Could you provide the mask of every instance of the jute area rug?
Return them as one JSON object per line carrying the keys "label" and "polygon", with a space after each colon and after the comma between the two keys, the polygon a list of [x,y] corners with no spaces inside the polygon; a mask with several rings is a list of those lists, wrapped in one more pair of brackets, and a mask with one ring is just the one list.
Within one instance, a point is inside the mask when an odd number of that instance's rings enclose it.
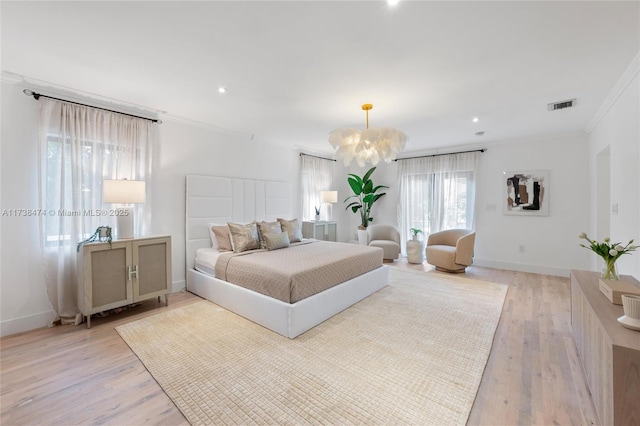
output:
{"label": "jute area rug", "polygon": [[193,424],[466,424],[492,344],[507,288],[503,285],[450,276],[390,268],[390,285],[293,340],[288,339],[204,300],[118,327],[118,332],[189,421]]}

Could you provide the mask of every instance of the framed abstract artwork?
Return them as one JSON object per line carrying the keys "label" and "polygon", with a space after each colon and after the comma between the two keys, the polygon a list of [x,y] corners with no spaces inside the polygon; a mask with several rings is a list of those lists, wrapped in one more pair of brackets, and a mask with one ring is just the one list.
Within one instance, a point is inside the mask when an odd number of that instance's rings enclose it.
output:
{"label": "framed abstract artwork", "polygon": [[503,210],[504,214],[511,215],[524,215],[549,216],[548,190],[549,180],[549,170],[536,170],[534,171],[504,171],[502,180],[504,199]]}

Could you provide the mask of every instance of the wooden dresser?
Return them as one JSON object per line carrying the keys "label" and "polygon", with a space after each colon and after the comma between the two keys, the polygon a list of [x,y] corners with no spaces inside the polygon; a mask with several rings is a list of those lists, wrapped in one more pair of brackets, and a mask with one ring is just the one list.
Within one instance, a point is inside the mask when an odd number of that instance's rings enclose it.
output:
{"label": "wooden dresser", "polygon": [[[603,425],[625,425],[640,424],[640,332],[625,328],[616,319],[624,315],[622,306],[611,303],[599,290],[599,274],[594,272],[571,270],[571,316],[573,333],[596,409]],[[631,281],[640,286],[639,282],[632,277],[626,275],[623,279]]]}

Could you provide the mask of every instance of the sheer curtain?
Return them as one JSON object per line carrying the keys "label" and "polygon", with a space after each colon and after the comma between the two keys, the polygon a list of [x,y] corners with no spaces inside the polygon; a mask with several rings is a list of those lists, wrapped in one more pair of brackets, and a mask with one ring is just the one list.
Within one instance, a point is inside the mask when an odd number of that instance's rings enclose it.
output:
{"label": "sheer curtain", "polygon": [[321,215],[320,220],[328,220],[327,206],[322,206],[320,192],[324,190],[331,190],[334,161],[306,155],[300,155],[300,173],[302,209],[302,220],[314,220],[316,207],[320,208]]}
{"label": "sheer curtain", "polygon": [[[115,218],[108,215],[108,210],[117,207],[102,203],[103,196],[102,183],[104,179],[115,179],[146,180],[150,178],[153,132],[151,121],[83,106],[40,98],[40,154],[39,159],[40,207],[44,213],[40,218],[41,245],[48,296],[55,314],[51,322],[74,323],[78,320],[76,270],[77,244],[93,234],[97,227],[105,225],[114,226]],[[138,236],[148,231],[149,213],[143,204],[138,204],[134,209],[134,228]]]}
{"label": "sheer curtain", "polygon": [[424,232],[424,239],[429,234],[445,229],[460,228],[473,229],[475,225],[475,179],[479,152],[455,154],[402,160],[398,160],[398,180],[400,184],[400,201],[398,209],[398,220],[402,242],[401,246],[403,251],[409,238],[411,228],[418,228]]}

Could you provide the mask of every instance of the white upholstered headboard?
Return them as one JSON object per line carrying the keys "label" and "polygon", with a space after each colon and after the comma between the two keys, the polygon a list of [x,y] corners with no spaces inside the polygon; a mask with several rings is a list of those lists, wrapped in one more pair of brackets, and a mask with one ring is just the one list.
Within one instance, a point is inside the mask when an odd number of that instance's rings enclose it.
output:
{"label": "white upholstered headboard", "polygon": [[186,210],[185,214],[186,224],[185,232],[186,238],[186,266],[188,270],[194,267],[195,254],[197,249],[211,246],[207,224],[212,223],[224,224],[228,222],[248,223],[254,220],[261,221],[275,221],[277,217],[286,218],[291,218],[292,206],[292,185],[286,182],[197,175],[186,175]]}

